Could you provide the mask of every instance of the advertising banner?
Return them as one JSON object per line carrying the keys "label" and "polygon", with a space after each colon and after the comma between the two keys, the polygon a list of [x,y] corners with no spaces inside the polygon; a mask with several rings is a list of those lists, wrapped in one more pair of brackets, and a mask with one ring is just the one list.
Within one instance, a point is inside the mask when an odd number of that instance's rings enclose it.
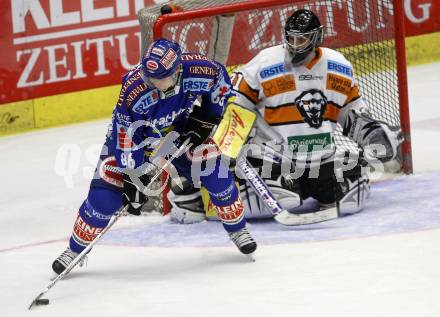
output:
{"label": "advertising banner", "polygon": [[403,0],[406,19],[405,27],[407,36],[411,36],[418,35],[440,31],[440,1],[436,0]]}
{"label": "advertising banner", "polygon": [[2,22],[0,33],[1,54],[0,63],[0,79],[1,85],[0,104],[39,97],[117,84],[123,74],[139,61],[140,51],[140,30],[136,12],[147,5],[152,4],[153,0],[77,0],[73,1],[61,0],[6,0],[0,2],[0,15]]}
{"label": "advertising banner", "polygon": [[[5,0],[0,2],[0,16],[3,26],[0,30],[1,57],[0,62],[0,105],[12,102],[120,84],[121,76],[139,61],[141,45],[140,28],[136,13],[141,8],[162,1],[142,0]],[[314,9],[328,11],[333,20],[324,21],[326,36],[330,41],[337,40],[337,30],[336,22],[346,28],[354,38],[368,35],[368,31],[370,27],[383,28],[381,32],[388,32],[382,25],[384,20],[392,18],[393,11],[389,1],[383,0],[366,0],[372,12],[380,12],[379,17],[367,11],[362,19],[354,13],[359,0],[310,1]],[[407,35],[416,35],[440,30],[440,0],[402,0],[405,7]],[[235,30],[242,27],[259,29],[281,24],[286,17],[273,15],[268,21],[262,19],[262,13],[247,17],[247,25],[235,25]],[[252,38],[254,49],[261,49],[280,39]],[[189,25],[185,34],[187,39],[196,38],[201,26]],[[196,41],[191,45],[185,45],[185,39],[178,39],[190,50],[195,50],[200,43]],[[243,47],[241,41],[234,41],[239,50]],[[352,18],[350,26],[345,22]]]}

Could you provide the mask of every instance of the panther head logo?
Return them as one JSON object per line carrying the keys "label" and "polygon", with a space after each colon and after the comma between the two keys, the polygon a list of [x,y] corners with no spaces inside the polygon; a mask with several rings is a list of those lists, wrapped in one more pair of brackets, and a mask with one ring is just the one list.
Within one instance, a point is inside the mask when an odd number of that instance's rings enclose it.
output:
{"label": "panther head logo", "polygon": [[295,99],[295,103],[304,119],[304,121],[308,123],[310,127],[317,128],[321,127],[323,119],[323,115],[326,109],[327,103],[327,99],[323,93],[319,90],[315,89],[305,91],[301,94]]}

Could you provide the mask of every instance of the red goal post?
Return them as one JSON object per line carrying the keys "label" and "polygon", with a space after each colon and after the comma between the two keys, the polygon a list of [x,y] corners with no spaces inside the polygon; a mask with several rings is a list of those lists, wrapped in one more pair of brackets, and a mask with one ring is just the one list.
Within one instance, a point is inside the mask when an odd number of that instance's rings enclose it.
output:
{"label": "red goal post", "polygon": [[[324,28],[324,46],[339,50],[353,64],[355,74],[362,95],[366,100],[374,117],[393,125],[400,125],[404,135],[400,156],[400,172],[412,173],[412,164],[405,47],[404,14],[402,1],[397,0],[333,1],[311,0],[261,0],[247,1],[219,0],[215,1],[183,0],[172,2],[184,10],[160,16],[160,5],[142,10],[138,14],[141,25],[143,48],[147,47],[152,40],[163,37],[179,42],[184,51],[198,52],[224,63],[231,71],[240,65],[246,63],[262,49],[282,43],[283,37],[283,27],[286,20],[294,10],[301,8],[311,9],[317,14]],[[340,148],[353,149],[357,146],[342,135],[339,126],[336,136],[336,143]]]}

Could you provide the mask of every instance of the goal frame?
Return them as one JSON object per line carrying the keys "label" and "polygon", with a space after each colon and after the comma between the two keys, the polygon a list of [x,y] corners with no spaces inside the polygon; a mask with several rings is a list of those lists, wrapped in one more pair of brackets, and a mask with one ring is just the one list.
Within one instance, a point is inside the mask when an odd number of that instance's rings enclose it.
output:
{"label": "goal frame", "polygon": [[[399,97],[399,110],[401,130],[403,134],[404,140],[401,146],[401,152],[402,158],[401,169],[404,173],[409,174],[413,172],[411,143],[410,122],[406,61],[405,38],[405,27],[404,22],[405,16],[404,11],[403,2],[399,0],[393,0],[395,35],[394,39],[395,43],[397,82]],[[153,38],[154,40],[162,37],[162,30],[167,23],[182,21],[186,21],[204,16],[208,17],[229,14],[249,10],[264,9],[274,5],[283,5],[294,4],[300,0],[279,0],[275,2],[272,0],[257,1],[236,3],[232,4],[193,10],[177,12],[159,16],[153,26]]]}

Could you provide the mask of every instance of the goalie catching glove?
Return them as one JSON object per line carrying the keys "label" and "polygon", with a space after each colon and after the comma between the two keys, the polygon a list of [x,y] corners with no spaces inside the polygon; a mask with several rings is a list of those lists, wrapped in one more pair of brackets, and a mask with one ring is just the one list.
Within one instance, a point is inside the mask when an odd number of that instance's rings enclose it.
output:
{"label": "goalie catching glove", "polygon": [[[352,139],[363,148],[366,155],[375,157],[382,162],[386,162],[395,158],[398,152],[398,147],[403,141],[403,136],[399,127],[393,127],[383,122],[373,119],[367,109],[353,109],[348,112],[345,122],[343,133],[346,136],[350,137]],[[381,145],[385,148],[380,148]]]}

